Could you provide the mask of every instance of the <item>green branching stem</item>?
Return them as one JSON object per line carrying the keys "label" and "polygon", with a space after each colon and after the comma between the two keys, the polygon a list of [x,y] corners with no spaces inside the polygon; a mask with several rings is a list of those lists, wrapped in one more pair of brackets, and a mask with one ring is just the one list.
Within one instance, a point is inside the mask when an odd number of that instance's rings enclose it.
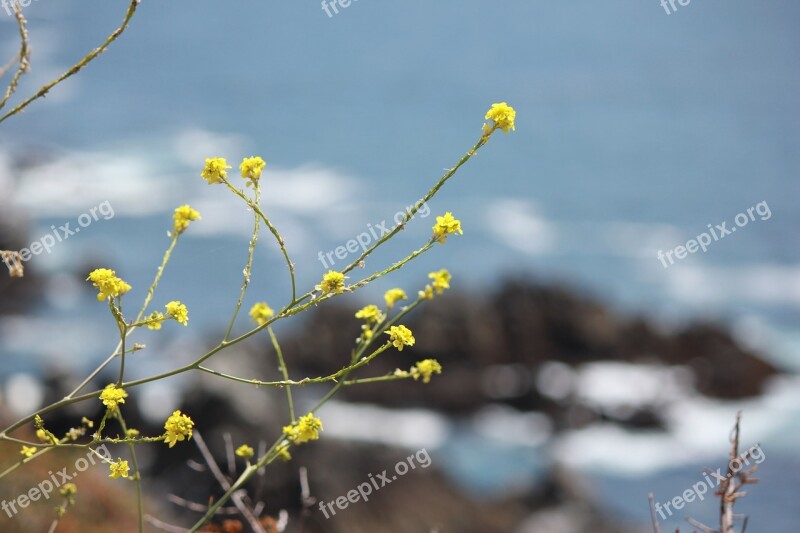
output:
{"label": "green branching stem", "polygon": [[57,78],[44,85],[34,94],[19,104],[3,116],[0,116],[0,123],[23,110],[34,101],[46,95],[53,87],[77,73],[106,50],[127,28],[138,7],[141,0],[131,0],[122,23],[115,31],[111,33],[101,45],[91,51],[84,57],[69,69]]}
{"label": "green branching stem", "polygon": [[[276,356],[278,360],[279,365],[284,381],[289,382],[289,376],[287,366],[285,362],[281,348],[276,335],[271,327],[267,327],[274,348],[276,352]],[[291,385],[286,385],[287,400],[291,423],[294,423],[296,419],[291,389]]]}
{"label": "green branching stem", "polygon": [[[259,214],[254,212],[254,227],[248,250],[248,255],[245,267],[243,270],[243,276],[244,278],[239,297],[224,337],[222,342],[227,342],[229,339],[239,312],[251,278],[252,266],[255,248],[257,244],[261,220]],[[260,204],[260,190],[258,181],[256,181],[254,194],[255,198],[254,202],[256,205]]]}

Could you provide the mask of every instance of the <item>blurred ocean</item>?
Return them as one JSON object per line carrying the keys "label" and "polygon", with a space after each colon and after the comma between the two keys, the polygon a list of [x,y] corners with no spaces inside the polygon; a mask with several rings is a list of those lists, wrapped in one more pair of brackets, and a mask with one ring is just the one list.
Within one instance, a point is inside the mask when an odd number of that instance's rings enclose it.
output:
{"label": "blurred ocean", "polygon": [[[394,243],[367,262],[365,274],[381,268],[427,239],[434,216],[450,209],[462,222],[466,232],[363,293],[374,298],[392,285],[414,290],[425,283],[427,271],[447,267],[458,290],[482,291],[508,274],[576,284],[621,310],[645,313],[668,328],[699,317],[730,324],[738,339],[787,369],[800,370],[800,209],[800,134],[799,3],[786,0],[768,2],[704,0],[668,16],[656,1],[486,2],[359,2],[330,19],[316,2],[143,2],[128,32],[101,58],[20,115],[0,125],[0,216],[28,220],[30,238],[35,240],[108,200],[115,217],[96,221],[27,266],[50,275],[45,299],[33,317],[0,317],[0,378],[45,367],[87,368],[110,351],[115,333],[105,311],[71,274],[107,264],[133,285],[132,299],[141,298],[165,249],[172,208],[187,202],[204,215],[185,235],[162,282],[162,300],[181,299],[190,308],[193,331],[217,331],[238,296],[251,216],[221,188],[208,186],[198,175],[205,157],[224,156],[234,165],[244,156],[260,154],[269,162],[263,178],[265,208],[284,235],[297,266],[299,288],[313,286],[325,270],[318,257],[409,206],[476,141],[488,105],[505,100],[517,108],[517,132],[496,136],[432,201],[430,217],[415,219]],[[18,91],[25,94],[57,75],[97,44],[120,22],[127,2],[38,0],[27,9],[33,48],[32,69]],[[750,208],[765,201],[772,213],[665,269],[655,254],[671,249]],[[250,296],[278,305],[287,297],[287,277],[271,236],[264,231],[259,244]],[[646,510],[646,490],[636,486],[637,502],[617,497],[635,485],[608,474],[604,492],[634,514]],[[777,406],[782,415],[763,434],[785,444],[780,428],[791,423],[791,446],[799,444],[797,404]],[[156,349],[195,353],[189,332],[166,328]],[[14,22],[0,10],[0,57],[11,57],[17,45]],[[755,488],[779,501],[787,486],[772,480]],[[165,357],[156,367],[173,367]]]}

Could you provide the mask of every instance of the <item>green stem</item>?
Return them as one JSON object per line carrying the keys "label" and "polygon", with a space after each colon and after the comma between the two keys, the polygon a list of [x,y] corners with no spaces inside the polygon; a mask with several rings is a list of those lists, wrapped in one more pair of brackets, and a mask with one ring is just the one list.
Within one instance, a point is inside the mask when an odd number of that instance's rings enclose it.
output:
{"label": "green stem", "polygon": [[[274,348],[276,352],[279,365],[281,371],[285,382],[290,381],[286,364],[278,340],[271,327],[267,327]],[[291,422],[294,423],[296,418],[294,408],[292,394],[290,385],[286,386],[287,399]]]}
{"label": "green stem", "polygon": [[[254,213],[254,227],[251,239],[249,244],[247,261],[243,273],[244,278],[239,297],[224,337],[223,342],[228,341],[240,309],[246,292],[250,282],[254,252],[258,237],[260,225],[260,218],[258,213]],[[255,204],[260,204],[260,189],[257,180],[255,186]]]}
{"label": "green stem", "polygon": [[264,223],[275,238],[279,246],[287,266],[290,276],[292,295],[290,306],[297,302],[296,295],[296,285],[294,265],[289,256],[283,239],[281,235],[261,209],[257,202],[254,202],[246,196],[243,192],[232,185],[226,179],[221,177],[222,180],[232,192],[238,196],[262,219]]}
{"label": "green stem", "polygon": [[101,46],[95,48],[68,70],[54,80],[44,85],[33,95],[18,105],[0,118],[1,122],[18,113],[34,101],[44,96],[56,85],[80,71],[93,60],[105,51],[127,28],[141,0],[131,0],[122,23],[115,31],[111,33]]}

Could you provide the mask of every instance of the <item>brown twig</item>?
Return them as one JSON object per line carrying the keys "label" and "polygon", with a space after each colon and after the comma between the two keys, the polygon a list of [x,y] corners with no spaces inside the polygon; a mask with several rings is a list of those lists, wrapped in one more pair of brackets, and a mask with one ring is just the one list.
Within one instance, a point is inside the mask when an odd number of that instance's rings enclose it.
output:
{"label": "brown twig", "polygon": [[9,275],[12,277],[24,277],[24,269],[22,260],[19,252],[13,251],[0,250],[0,258],[5,263],[9,270]]}
{"label": "brown twig", "polygon": [[[19,2],[13,3],[14,14],[18,24],[20,39],[20,50],[16,59],[19,61],[19,65],[2,99],[0,99],[0,109],[4,106],[9,98],[15,93],[19,80],[29,69],[30,52],[26,22]],[[13,65],[13,61],[8,67],[9,68]]]}

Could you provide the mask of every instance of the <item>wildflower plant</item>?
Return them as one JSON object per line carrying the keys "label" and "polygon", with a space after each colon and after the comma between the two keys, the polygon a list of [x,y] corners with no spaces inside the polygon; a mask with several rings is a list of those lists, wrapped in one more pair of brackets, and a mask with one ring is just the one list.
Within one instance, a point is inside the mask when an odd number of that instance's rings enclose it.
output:
{"label": "wildflower plant", "polygon": [[[414,300],[401,288],[389,288],[384,295],[384,305],[368,304],[354,314],[362,330],[344,367],[328,375],[291,378],[281,346],[271,326],[346,293],[352,293],[387,276],[446,241],[449,236],[463,235],[461,223],[450,211],[438,216],[429,238],[421,246],[387,266],[361,278],[355,268],[365,268],[367,259],[376,249],[388,243],[441,188],[499,129],[506,133],[514,129],[515,110],[503,102],[490,107],[478,141],[432,187],[393,230],[385,234],[342,270],[323,273],[318,284],[299,294],[294,265],[283,238],[261,206],[262,174],[268,164],[259,156],[245,158],[238,167],[241,178],[227,174],[232,167],[224,157],[208,157],[198,174],[206,183],[236,196],[253,218],[253,229],[246,255],[242,284],[224,335],[214,347],[185,365],[138,379],[129,379],[130,355],[146,346],[131,341],[134,333],[156,334],[169,320],[190,328],[189,308],[177,299],[165,299],[160,311],[150,311],[163,274],[183,235],[202,220],[200,212],[185,204],[174,209],[166,251],[138,310],[131,313],[130,286],[123,278],[124,273],[101,267],[92,271],[86,280],[96,288],[99,304],[105,304],[120,336],[116,347],[105,360],[65,397],[14,423],[0,432],[0,440],[20,445],[19,461],[0,473],[1,480],[26,463],[46,453],[65,448],[88,449],[108,466],[108,476],[116,481],[135,484],[140,531],[144,530],[142,483],[135,448],[144,445],[180,446],[193,439],[194,431],[203,428],[202,413],[184,413],[176,409],[165,421],[163,434],[149,436],[125,423],[126,398],[136,395],[140,386],[186,373],[204,373],[242,386],[267,387],[285,393],[288,407],[285,426],[273,428],[276,440],[264,451],[242,444],[235,452],[248,463],[238,477],[226,486],[225,494],[215,500],[189,531],[199,531],[262,468],[277,460],[291,460],[291,449],[324,437],[323,421],[317,414],[320,408],[343,388],[368,383],[412,379],[428,383],[444,369],[435,359],[425,358],[402,370],[379,376],[356,376],[375,359],[391,349],[401,352],[416,343],[413,332],[401,322],[418,306],[450,289],[451,275],[445,268],[429,274],[430,283],[419,289]],[[234,330],[251,281],[254,252],[264,227],[283,255],[291,298],[274,309],[263,300],[249,307],[250,329],[234,337]],[[282,377],[277,380],[259,380],[223,373],[210,367],[213,358],[230,347],[263,333],[268,333]],[[79,425],[60,437],[47,430],[43,415],[83,402],[96,402],[106,408],[98,421],[83,417]],[[330,389],[307,413],[296,416],[291,390],[311,384],[330,384]],[[92,391],[98,376],[108,369],[115,370],[116,380]],[[78,490],[73,484],[61,494],[66,499],[59,512],[60,517],[74,501]],[[115,445],[125,450],[114,460],[97,452],[98,446]],[[33,442],[14,436],[16,432],[32,424],[37,441]]]}

